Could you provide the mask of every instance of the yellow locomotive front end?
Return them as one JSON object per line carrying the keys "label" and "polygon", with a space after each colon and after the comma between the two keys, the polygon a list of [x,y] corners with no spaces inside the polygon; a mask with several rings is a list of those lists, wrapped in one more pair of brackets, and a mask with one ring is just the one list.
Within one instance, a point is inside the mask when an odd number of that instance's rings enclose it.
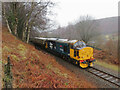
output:
{"label": "yellow locomotive front end", "polygon": [[90,66],[93,66],[93,62],[96,60],[93,58],[93,48],[89,47],[86,47],[85,43],[82,41],[78,41],[74,43],[70,49],[70,57],[75,60],[76,64],[80,64],[78,65],[82,68],[86,68]]}

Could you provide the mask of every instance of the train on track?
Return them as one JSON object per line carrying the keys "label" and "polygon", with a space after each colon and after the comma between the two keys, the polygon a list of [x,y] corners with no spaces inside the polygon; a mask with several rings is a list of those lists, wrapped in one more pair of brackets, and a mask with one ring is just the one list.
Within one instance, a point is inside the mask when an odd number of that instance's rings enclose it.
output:
{"label": "train on track", "polygon": [[37,37],[33,37],[35,38],[31,38],[30,41],[34,44],[44,48],[45,49],[46,49],[61,56],[71,62],[78,65],[82,68],[85,68],[93,66],[93,64],[95,61],[95,60],[93,56],[93,48],[91,47],[87,47],[85,43],[83,41],[77,40],[62,39],[56,38],[47,38]]}

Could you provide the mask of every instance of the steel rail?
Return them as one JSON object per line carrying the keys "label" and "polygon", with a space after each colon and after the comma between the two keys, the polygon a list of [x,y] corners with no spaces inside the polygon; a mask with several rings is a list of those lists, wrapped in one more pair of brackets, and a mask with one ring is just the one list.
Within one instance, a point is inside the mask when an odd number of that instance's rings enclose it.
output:
{"label": "steel rail", "polygon": [[92,74],[94,74],[94,75],[103,79],[106,81],[107,81],[119,87],[120,87],[120,77],[118,77],[103,71],[93,67],[89,67],[91,68],[86,69],[86,71]]}
{"label": "steel rail", "polygon": [[[104,81],[108,81],[108,82],[113,84],[119,87],[120,87],[120,77],[116,77],[116,76],[110,74],[98,69],[93,67],[88,67],[90,68],[85,69],[86,71],[100,78],[106,80]],[[45,52],[50,53],[44,49],[44,53],[47,53]],[[36,48],[40,49],[42,48],[38,47]],[[60,56],[57,57],[62,58]],[[55,53],[54,52],[54,54],[55,54]]]}

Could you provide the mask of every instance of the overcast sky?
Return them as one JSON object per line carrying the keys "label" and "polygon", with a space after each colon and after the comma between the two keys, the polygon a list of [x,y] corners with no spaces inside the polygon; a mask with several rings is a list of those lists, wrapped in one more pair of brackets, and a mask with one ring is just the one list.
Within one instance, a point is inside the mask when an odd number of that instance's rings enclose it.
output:
{"label": "overcast sky", "polygon": [[69,22],[73,22],[72,23],[76,20],[81,16],[85,15],[89,15],[95,18],[96,19],[104,18],[109,17],[118,16],[118,3],[120,0],[54,0],[58,2],[57,5],[58,3],[58,5],[54,11],[57,14],[55,19],[53,20],[56,20],[60,25],[61,26],[66,26]]}

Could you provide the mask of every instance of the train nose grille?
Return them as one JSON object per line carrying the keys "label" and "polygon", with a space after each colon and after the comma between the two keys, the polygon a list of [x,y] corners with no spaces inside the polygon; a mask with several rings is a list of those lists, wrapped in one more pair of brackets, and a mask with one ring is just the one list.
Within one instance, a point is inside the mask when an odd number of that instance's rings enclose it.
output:
{"label": "train nose grille", "polygon": [[81,49],[79,53],[79,54],[82,60],[83,59],[91,59],[89,58],[93,56],[93,49],[89,47],[87,47],[82,49]]}

